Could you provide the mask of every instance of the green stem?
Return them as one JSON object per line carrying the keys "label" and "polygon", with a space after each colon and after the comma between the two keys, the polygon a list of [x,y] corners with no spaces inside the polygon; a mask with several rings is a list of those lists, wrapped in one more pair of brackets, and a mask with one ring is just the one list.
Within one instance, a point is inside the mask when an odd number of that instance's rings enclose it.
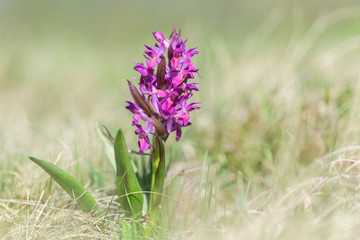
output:
{"label": "green stem", "polygon": [[145,231],[147,236],[151,236],[155,229],[158,222],[159,209],[158,209],[161,202],[163,192],[165,175],[165,154],[164,145],[163,141],[156,137],[154,142],[153,159],[152,157],[153,165],[152,180],[151,185],[151,189],[149,207],[149,211],[151,223],[145,225]]}
{"label": "green stem", "polygon": [[152,172],[151,189],[151,193],[154,189],[154,185],[155,183],[156,173],[159,165],[160,159],[159,148],[157,147],[158,145],[158,140],[155,136],[154,145],[154,147],[152,157],[153,170]]}

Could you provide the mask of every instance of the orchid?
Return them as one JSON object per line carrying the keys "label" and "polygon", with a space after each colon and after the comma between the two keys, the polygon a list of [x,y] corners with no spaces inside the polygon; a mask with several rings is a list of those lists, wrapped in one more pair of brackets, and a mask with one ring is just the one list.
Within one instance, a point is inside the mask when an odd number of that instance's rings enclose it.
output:
{"label": "orchid", "polygon": [[[187,40],[183,41],[175,29],[167,40],[161,32],[152,32],[157,42],[153,48],[145,45],[146,49],[144,53],[145,63],[135,63],[134,69],[140,73],[138,88],[129,80],[128,84],[133,101],[127,101],[126,108],[133,114],[132,125],[136,127],[135,133],[138,137],[139,152],[128,149],[122,129],[118,130],[115,139],[105,125],[99,125],[99,133],[110,161],[115,171],[116,190],[121,208],[127,217],[132,217],[136,219],[149,219],[138,226],[134,225],[133,229],[142,233],[147,239],[158,236],[161,230],[162,201],[165,187],[165,180],[170,162],[165,160],[165,141],[172,132],[176,133],[176,141],[181,140],[182,128],[191,125],[190,118],[190,112],[199,109],[198,102],[190,102],[193,92],[199,91],[197,82],[190,82],[198,71],[192,61],[192,57],[199,53],[193,48],[186,50],[186,45]],[[52,163],[33,157],[29,158],[42,168],[72,197],[77,201],[82,210],[96,217],[101,216],[102,209],[95,199],[87,190],[82,183]],[[147,163],[140,156],[140,161],[136,158],[131,157],[131,154],[146,155]],[[120,221],[124,227],[129,223],[125,219]],[[149,133],[154,135],[154,141],[150,142]],[[183,173],[176,177],[183,180]],[[143,153],[150,149],[152,153]]]}
{"label": "orchid", "polygon": [[[139,136],[138,144],[140,153],[151,148],[149,137],[150,133],[154,134],[159,137],[162,141],[166,141],[170,133],[176,131],[176,141],[179,141],[181,137],[181,128],[191,125],[189,112],[198,109],[197,102],[188,103],[189,99],[193,96],[193,91],[199,91],[195,82],[189,82],[190,79],[194,79],[194,73],[198,72],[192,61],[192,57],[200,52],[193,48],[186,50],[186,45],[187,39],[183,41],[180,35],[181,31],[177,33],[175,27],[169,38],[165,38],[163,34],[156,31],[152,33],[158,43],[152,48],[146,45],[146,49],[144,53],[145,63],[135,63],[134,69],[141,74],[139,81],[139,91],[131,81],[129,81],[129,88],[134,102],[128,101],[126,108],[134,114],[133,117],[132,125],[136,127],[135,134]],[[145,123],[145,131],[141,124]]]}

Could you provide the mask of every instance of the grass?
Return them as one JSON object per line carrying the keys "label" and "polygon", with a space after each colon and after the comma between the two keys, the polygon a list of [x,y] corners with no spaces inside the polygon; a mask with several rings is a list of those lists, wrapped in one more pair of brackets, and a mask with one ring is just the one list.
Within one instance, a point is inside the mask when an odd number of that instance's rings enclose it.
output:
{"label": "grass", "polygon": [[[202,76],[198,100],[202,101],[202,110],[192,115],[192,126],[185,131],[181,142],[176,143],[170,135],[167,153],[173,159],[166,186],[182,186],[180,193],[168,188],[169,199],[164,206],[177,210],[168,215],[171,223],[163,234],[167,237],[177,239],[358,239],[360,222],[359,191],[360,128],[359,41],[360,17],[357,6],[351,3],[337,10],[326,10],[324,6],[287,8],[284,4],[269,14],[245,18],[252,20],[250,26],[226,15],[227,7],[210,2],[209,9],[216,9],[225,16],[223,22],[214,23],[208,15],[203,13],[178,23],[183,26],[183,34],[189,37],[189,46],[199,45],[201,54],[194,58]],[[131,117],[124,108],[124,101],[130,97],[126,87],[126,79],[134,76],[131,63],[140,61],[143,43],[152,41],[150,32],[154,30],[166,31],[171,28],[158,17],[153,17],[158,30],[150,22],[141,27],[141,21],[128,26],[119,24],[120,31],[105,23],[126,19],[111,12],[92,32],[88,24],[95,11],[84,12],[84,22],[75,14],[69,14],[74,26],[54,31],[61,25],[62,15],[58,14],[45,23],[34,15],[40,11],[47,18],[46,11],[36,9],[36,4],[32,14],[26,15],[21,7],[11,6],[15,17],[8,20],[8,25],[1,25],[4,35],[0,40],[0,236],[5,239],[119,239],[122,235],[122,220],[126,220],[114,196],[115,192],[114,171],[108,160],[96,130],[96,122],[105,123],[113,133],[119,127],[123,128],[129,147],[136,149],[136,140],[130,125]],[[100,203],[102,214],[100,219],[82,213],[71,198],[39,168],[26,158],[32,154],[57,164],[83,183]],[[146,6],[136,7],[130,4],[129,15],[138,10],[147,17]],[[229,24],[236,20],[240,26],[218,27],[225,23]],[[51,4],[48,15],[56,12]],[[103,40],[98,38],[103,34],[110,34]],[[199,21],[202,17],[211,24]],[[66,11],[66,3],[59,11]],[[155,11],[166,10],[167,5]]]}

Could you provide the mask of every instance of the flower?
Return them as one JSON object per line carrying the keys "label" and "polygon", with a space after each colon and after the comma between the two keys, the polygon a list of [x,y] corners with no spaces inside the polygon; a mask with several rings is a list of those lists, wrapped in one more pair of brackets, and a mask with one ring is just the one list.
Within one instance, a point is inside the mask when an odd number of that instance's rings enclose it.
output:
{"label": "flower", "polygon": [[[149,137],[150,133],[154,134],[164,141],[168,138],[169,134],[174,131],[176,132],[176,141],[179,141],[181,137],[181,128],[191,125],[189,112],[199,109],[197,101],[188,104],[188,100],[193,96],[193,91],[199,91],[196,82],[189,82],[190,79],[194,79],[194,73],[198,71],[192,61],[192,57],[199,53],[196,48],[186,49],[187,38],[184,42],[180,35],[181,31],[177,33],[175,27],[169,38],[165,38],[162,33],[155,31],[153,34],[157,42],[153,48],[145,45],[146,49],[144,53],[145,63],[135,63],[134,69],[141,74],[139,81],[139,91],[132,82],[128,81],[130,92],[134,101],[127,101],[127,109],[134,114],[132,124],[136,129],[135,134],[139,136],[138,145],[141,153],[151,148]],[[145,124],[145,131],[141,124]]]}

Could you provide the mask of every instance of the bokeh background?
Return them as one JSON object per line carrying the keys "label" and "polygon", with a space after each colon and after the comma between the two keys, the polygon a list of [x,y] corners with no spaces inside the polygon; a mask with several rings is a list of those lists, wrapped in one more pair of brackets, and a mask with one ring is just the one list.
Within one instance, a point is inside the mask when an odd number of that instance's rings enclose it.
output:
{"label": "bokeh background", "polygon": [[[338,208],[346,208],[349,195],[343,193],[356,190],[357,177],[349,185],[330,182],[326,190],[314,193],[306,183],[313,184],[312,180],[327,176],[331,160],[339,160],[336,150],[347,149],[341,159],[358,160],[359,122],[360,4],[355,0],[333,1],[329,0],[309,1],[260,0],[252,1],[189,1],[97,1],[93,0],[63,1],[20,1],[0,0],[0,199],[35,199],[42,187],[41,183],[49,178],[26,158],[30,154],[55,162],[95,189],[113,184],[112,171],[96,132],[96,123],[106,124],[113,133],[119,128],[123,128],[129,147],[136,149],[137,145],[131,124],[131,114],[124,109],[125,101],[130,99],[126,80],[139,75],[133,68],[133,63],[143,61],[144,44],[152,46],[155,42],[151,31],[160,31],[167,37],[174,26],[182,29],[182,38],[188,38],[187,47],[199,46],[200,54],[194,57],[195,64],[200,70],[200,92],[194,95],[194,101],[202,101],[201,110],[192,114],[192,125],[186,129],[182,140],[177,143],[170,137],[168,151],[173,160],[174,174],[181,169],[194,173],[189,178],[195,181],[206,153],[211,162],[211,175],[220,190],[215,200],[222,210],[229,206],[228,210],[213,214],[213,218],[225,225],[235,218],[241,223],[244,235],[254,232],[254,225],[263,230],[252,239],[262,239],[269,234],[275,238],[296,236],[294,229],[285,224],[295,215],[284,210],[278,223],[274,223],[274,232],[265,229],[268,218],[257,218],[248,225],[234,216],[244,212],[244,199],[236,195],[239,190],[239,178],[244,186],[251,182],[249,196],[254,210],[272,216],[267,210],[274,208],[269,198],[280,206],[279,197],[295,184],[300,200],[309,199],[313,207],[314,219],[337,213],[333,203],[341,199],[345,203]],[[304,221],[299,228],[308,229],[301,237],[307,237],[331,223],[312,230],[310,221]],[[290,201],[287,209],[300,209],[298,201]],[[342,221],[347,224],[353,220],[351,211]],[[93,180],[94,172],[104,178],[100,181]],[[335,227],[327,237],[338,237]],[[5,220],[8,229],[13,226],[10,220]],[[347,225],[351,236],[354,225]],[[229,231],[229,238],[239,235]]]}

